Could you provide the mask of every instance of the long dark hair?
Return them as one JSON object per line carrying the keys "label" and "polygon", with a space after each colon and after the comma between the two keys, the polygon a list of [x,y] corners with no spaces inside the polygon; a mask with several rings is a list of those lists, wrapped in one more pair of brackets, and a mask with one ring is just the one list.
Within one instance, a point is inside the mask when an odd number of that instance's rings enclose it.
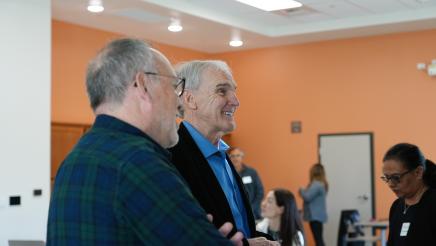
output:
{"label": "long dark hair", "polygon": [[415,145],[407,143],[399,143],[390,148],[385,155],[382,162],[389,160],[395,160],[401,162],[408,170],[412,170],[418,168],[416,167],[422,166],[424,171],[423,178],[424,184],[432,188],[436,188],[436,165],[431,161],[425,158],[419,148]]}
{"label": "long dark hair", "polygon": [[282,241],[281,244],[283,246],[292,246],[294,239],[298,241],[299,237],[297,232],[300,231],[304,236],[304,232],[300,214],[299,214],[296,202],[295,197],[291,191],[284,189],[275,189],[273,190],[277,205],[277,206],[284,207],[284,209],[280,219],[280,229],[279,234]]}

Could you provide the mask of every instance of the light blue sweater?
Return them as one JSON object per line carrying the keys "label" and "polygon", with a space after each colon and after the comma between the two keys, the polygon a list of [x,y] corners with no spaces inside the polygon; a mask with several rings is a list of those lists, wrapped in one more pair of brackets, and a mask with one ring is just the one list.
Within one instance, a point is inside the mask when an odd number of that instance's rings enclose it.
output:
{"label": "light blue sweater", "polygon": [[318,221],[324,223],[327,221],[326,202],[326,191],[325,187],[323,183],[319,181],[313,181],[308,188],[304,189],[300,189],[299,191],[304,201],[303,208],[304,212],[303,216],[304,220],[309,221]]}

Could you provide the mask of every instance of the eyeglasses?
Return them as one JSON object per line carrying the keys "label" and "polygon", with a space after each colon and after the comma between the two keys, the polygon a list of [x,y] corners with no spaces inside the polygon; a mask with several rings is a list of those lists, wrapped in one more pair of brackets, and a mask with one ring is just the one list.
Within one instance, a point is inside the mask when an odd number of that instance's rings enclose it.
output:
{"label": "eyeglasses", "polygon": [[412,169],[405,172],[398,174],[389,175],[385,175],[381,177],[380,177],[384,182],[389,183],[390,181],[394,184],[397,184],[401,182],[401,178],[405,175],[413,171],[415,169]]}
{"label": "eyeglasses", "polygon": [[144,74],[149,75],[165,77],[170,78],[177,80],[177,81],[174,86],[176,95],[179,97],[182,96],[185,89],[185,85],[186,79],[183,77],[176,77],[178,76],[160,74],[153,72],[144,72]]}

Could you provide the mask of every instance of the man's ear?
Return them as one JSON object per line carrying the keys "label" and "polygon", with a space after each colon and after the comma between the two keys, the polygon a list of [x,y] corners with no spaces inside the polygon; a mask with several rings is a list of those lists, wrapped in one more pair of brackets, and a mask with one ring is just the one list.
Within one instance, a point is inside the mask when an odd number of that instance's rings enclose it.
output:
{"label": "man's ear", "polygon": [[148,88],[147,90],[147,85],[150,85],[150,81],[147,76],[146,77],[144,73],[138,72],[135,76],[135,78],[133,86],[134,95],[140,100],[136,101],[141,104],[146,103],[147,105],[151,105],[152,103],[152,97]]}
{"label": "man's ear", "polygon": [[145,89],[143,90],[147,92],[147,88],[148,80],[145,75],[144,73],[138,72],[135,76],[134,86],[137,87],[141,88],[141,87]]}
{"label": "man's ear", "polygon": [[182,95],[183,99],[183,102],[184,106],[190,109],[194,109],[193,110],[197,109],[197,105],[196,102],[195,97],[191,91],[187,90],[184,91],[186,92]]}

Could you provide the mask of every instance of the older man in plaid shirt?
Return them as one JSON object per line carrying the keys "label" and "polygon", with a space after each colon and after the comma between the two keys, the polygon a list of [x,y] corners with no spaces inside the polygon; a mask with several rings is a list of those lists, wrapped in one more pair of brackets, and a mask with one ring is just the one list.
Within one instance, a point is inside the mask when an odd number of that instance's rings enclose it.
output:
{"label": "older man in plaid shirt", "polygon": [[[229,223],[222,227],[221,233],[207,220],[205,212],[194,198],[176,169],[170,165],[170,153],[165,149],[176,144],[178,140],[176,118],[179,105],[178,96],[182,96],[184,89],[184,78],[177,78],[167,59],[159,52],[151,48],[143,41],[131,39],[114,40],[104,48],[90,64],[88,68],[86,83],[91,105],[96,115],[95,122],[89,132],[83,136],[72,151],[63,162],[57,174],[50,204],[46,245],[232,245],[231,241],[222,236],[227,234],[231,229]],[[232,238],[233,244],[241,244],[241,233]]]}

